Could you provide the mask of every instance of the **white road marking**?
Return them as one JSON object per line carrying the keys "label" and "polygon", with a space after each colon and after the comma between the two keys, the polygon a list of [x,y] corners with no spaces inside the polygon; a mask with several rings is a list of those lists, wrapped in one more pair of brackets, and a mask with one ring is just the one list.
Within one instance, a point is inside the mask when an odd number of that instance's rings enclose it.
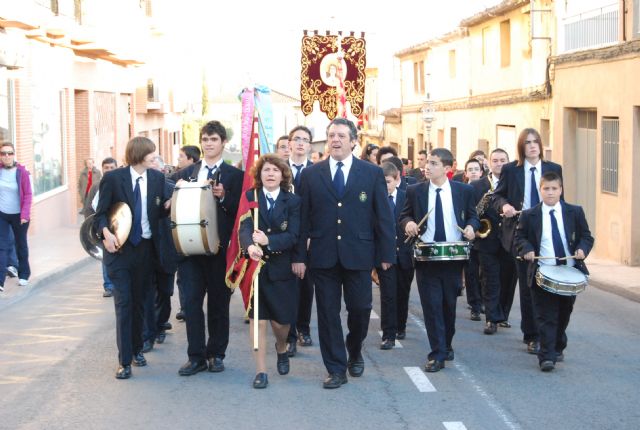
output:
{"label": "white road marking", "polygon": [[[403,348],[402,344],[397,340],[395,340],[395,344],[394,348]],[[383,332],[382,331],[378,331],[379,334],[382,339]]]}
{"label": "white road marking", "polygon": [[[487,403],[510,430],[520,430],[521,426],[514,421],[509,415],[497,402],[492,395],[485,391],[479,384],[474,377],[463,364],[462,365],[457,357],[456,359],[452,364],[472,386],[475,390]],[[426,335],[426,328],[423,321],[412,313],[409,312],[408,316]]]}
{"label": "white road marking", "polygon": [[466,426],[461,422],[443,422],[444,427],[448,430],[467,430]]}
{"label": "white road marking", "polygon": [[371,319],[379,319],[379,317],[377,313],[373,310],[371,310],[370,320]]}
{"label": "white road marking", "polygon": [[428,378],[419,367],[404,367],[405,372],[406,372],[414,384],[417,388],[419,392],[435,392],[437,391],[431,383]]}

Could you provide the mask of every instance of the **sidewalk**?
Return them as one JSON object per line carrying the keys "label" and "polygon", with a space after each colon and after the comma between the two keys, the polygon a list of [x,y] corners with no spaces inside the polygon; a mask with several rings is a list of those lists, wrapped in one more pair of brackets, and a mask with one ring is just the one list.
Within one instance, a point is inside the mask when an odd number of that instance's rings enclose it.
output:
{"label": "sidewalk", "polygon": [[[10,305],[26,297],[34,290],[50,283],[69,272],[95,261],[82,248],[79,239],[79,226],[63,227],[34,235],[29,237],[30,261],[32,272],[29,287],[19,287],[17,278],[7,278],[5,282],[5,291],[0,294],[0,309]],[[586,261],[591,274],[589,281],[590,286],[601,289],[626,298],[633,301],[640,302],[640,267],[629,267],[611,261],[588,258]]]}
{"label": "sidewalk", "polygon": [[67,273],[93,261],[83,249],[79,240],[79,226],[62,227],[33,235],[28,238],[29,248],[29,258],[32,274],[29,280],[29,285],[25,287],[18,286],[18,279],[6,277],[4,288],[4,292],[0,293],[0,310],[27,297],[31,292],[56,280]]}

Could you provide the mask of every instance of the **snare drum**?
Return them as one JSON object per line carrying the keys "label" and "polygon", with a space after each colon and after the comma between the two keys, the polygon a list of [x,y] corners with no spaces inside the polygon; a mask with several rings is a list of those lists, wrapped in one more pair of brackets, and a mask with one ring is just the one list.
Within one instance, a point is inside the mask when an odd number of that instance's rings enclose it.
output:
{"label": "snare drum", "polygon": [[588,277],[578,269],[564,265],[540,265],[536,273],[536,282],[539,287],[551,293],[563,296],[574,296],[585,290],[588,282]]}
{"label": "snare drum", "polygon": [[217,226],[217,202],[213,195],[210,184],[203,185],[195,182],[176,185],[171,201],[171,224],[173,240],[178,253],[185,256],[194,255],[210,255],[219,253],[220,243]]}
{"label": "snare drum", "polygon": [[463,241],[459,242],[433,242],[431,243],[417,242],[414,247],[414,257],[416,261],[451,261],[468,260],[469,258],[471,246],[470,242]]}

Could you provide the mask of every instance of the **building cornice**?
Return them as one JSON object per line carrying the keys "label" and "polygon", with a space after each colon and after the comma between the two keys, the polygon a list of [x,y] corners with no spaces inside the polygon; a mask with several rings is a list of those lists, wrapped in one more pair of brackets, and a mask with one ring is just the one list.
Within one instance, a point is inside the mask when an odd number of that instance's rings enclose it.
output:
{"label": "building cornice", "polygon": [[395,57],[400,58],[424,52],[433,47],[456,40],[464,38],[468,36],[468,29],[463,27],[459,27],[454,30],[443,35],[399,51],[395,53]]}
{"label": "building cornice", "polygon": [[461,21],[460,24],[461,27],[473,27],[498,17],[504,16],[507,13],[526,5],[530,4],[530,0],[506,0],[497,5],[487,9]]}
{"label": "building cornice", "polygon": [[550,63],[556,66],[575,63],[594,62],[600,62],[614,59],[630,55],[634,55],[640,54],[640,39],[630,41],[621,43],[611,46],[601,48],[563,54],[550,58]]}

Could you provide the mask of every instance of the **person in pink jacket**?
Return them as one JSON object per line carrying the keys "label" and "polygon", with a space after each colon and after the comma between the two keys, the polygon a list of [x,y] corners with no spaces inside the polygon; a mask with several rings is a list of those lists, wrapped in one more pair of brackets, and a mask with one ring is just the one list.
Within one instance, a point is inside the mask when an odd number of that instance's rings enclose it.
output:
{"label": "person in pink jacket", "polygon": [[12,143],[3,142],[0,147],[0,292],[4,291],[4,285],[8,256],[11,251],[10,231],[13,231],[19,266],[18,270],[19,286],[26,286],[31,273],[28,258],[27,232],[29,225],[32,200],[32,192],[29,174],[25,167],[15,161],[15,149]]}

